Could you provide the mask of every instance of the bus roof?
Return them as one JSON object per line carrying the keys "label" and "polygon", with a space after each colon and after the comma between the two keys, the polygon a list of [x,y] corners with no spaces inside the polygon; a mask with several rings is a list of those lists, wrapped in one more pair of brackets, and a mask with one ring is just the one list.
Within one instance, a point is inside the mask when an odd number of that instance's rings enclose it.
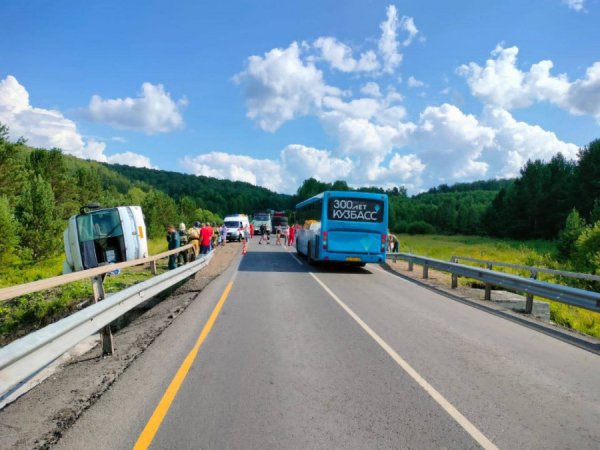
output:
{"label": "bus roof", "polygon": [[381,193],[366,192],[354,191],[325,191],[301,202],[296,205],[296,209],[300,208],[317,201],[322,199],[326,194],[330,196],[337,196],[359,198],[387,198],[387,194]]}

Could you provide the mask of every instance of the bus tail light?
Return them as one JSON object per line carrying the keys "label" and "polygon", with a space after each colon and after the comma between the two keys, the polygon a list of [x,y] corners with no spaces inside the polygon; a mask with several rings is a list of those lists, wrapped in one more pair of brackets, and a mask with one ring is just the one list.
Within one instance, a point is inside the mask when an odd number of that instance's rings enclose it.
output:
{"label": "bus tail light", "polygon": [[325,250],[327,250],[327,244],[328,246],[327,237],[327,233],[328,232],[324,231],[322,233],[322,239],[323,243],[322,248]]}
{"label": "bus tail light", "polygon": [[385,252],[387,240],[387,236],[386,234],[382,234],[381,237],[381,252]]}

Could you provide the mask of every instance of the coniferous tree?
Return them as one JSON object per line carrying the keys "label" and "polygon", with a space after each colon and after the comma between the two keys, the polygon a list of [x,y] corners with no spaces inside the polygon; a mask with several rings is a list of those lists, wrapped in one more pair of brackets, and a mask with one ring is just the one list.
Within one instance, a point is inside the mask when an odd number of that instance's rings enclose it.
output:
{"label": "coniferous tree", "polygon": [[21,243],[23,247],[30,249],[32,258],[36,260],[50,256],[60,247],[60,231],[65,223],[56,216],[55,198],[50,184],[38,175],[28,183],[23,192],[16,210],[16,216],[20,224]]}
{"label": "coniferous tree", "polygon": [[594,207],[595,202],[600,201],[600,139],[596,139],[578,152],[578,162],[576,172],[576,203],[579,210],[583,217],[590,220],[591,213]]}
{"label": "coniferous tree", "polygon": [[585,228],[585,222],[581,217],[576,209],[573,209],[567,217],[564,228],[559,234],[557,242],[557,247],[560,259],[567,260],[572,254],[574,249],[575,243]]}
{"label": "coniferous tree", "polygon": [[10,257],[14,255],[19,241],[18,230],[18,224],[14,216],[7,197],[5,196],[0,196],[0,228],[3,232],[3,236],[0,240],[0,263],[6,263]]}

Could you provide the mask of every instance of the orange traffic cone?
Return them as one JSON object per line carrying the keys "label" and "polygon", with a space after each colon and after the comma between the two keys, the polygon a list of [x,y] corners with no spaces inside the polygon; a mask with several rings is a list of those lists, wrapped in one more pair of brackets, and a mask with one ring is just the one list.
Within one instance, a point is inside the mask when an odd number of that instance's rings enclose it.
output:
{"label": "orange traffic cone", "polygon": [[242,255],[246,255],[247,251],[247,244],[246,240],[244,240],[243,247]]}

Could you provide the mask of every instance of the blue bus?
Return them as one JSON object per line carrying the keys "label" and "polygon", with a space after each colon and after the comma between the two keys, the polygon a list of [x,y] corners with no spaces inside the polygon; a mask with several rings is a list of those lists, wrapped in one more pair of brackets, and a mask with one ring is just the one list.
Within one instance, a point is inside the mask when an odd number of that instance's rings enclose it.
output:
{"label": "blue bus", "polygon": [[296,221],[301,226],[296,236],[296,249],[299,254],[305,255],[310,263],[317,261],[332,262],[341,262],[353,265],[363,266],[367,263],[385,262],[385,257],[388,227],[388,197],[384,194],[346,191],[326,191],[296,205]]}

